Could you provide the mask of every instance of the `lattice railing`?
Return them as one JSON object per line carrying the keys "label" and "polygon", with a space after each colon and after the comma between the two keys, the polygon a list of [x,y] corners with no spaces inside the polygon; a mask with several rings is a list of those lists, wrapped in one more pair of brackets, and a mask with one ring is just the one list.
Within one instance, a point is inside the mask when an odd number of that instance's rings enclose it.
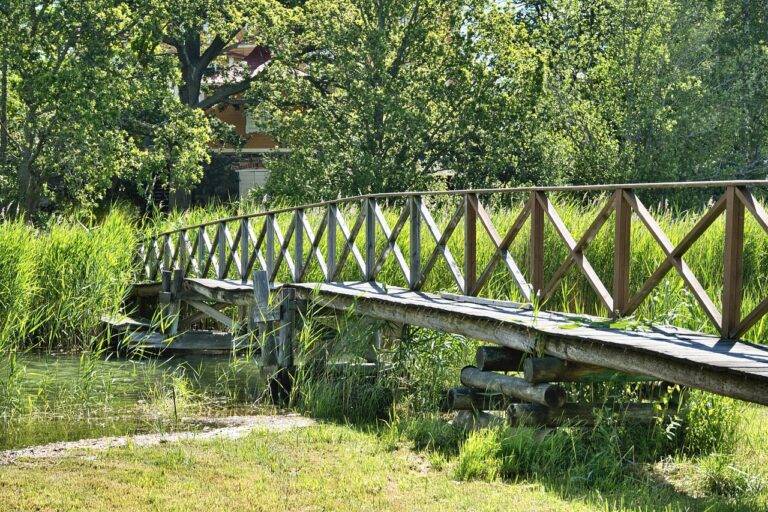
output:
{"label": "lattice railing", "polygon": [[[768,296],[751,311],[741,316],[745,210],[751,214],[763,231],[768,232],[768,215],[751,193],[752,187],[768,185],[768,181],[730,181],[471,190],[368,195],[228,218],[158,234],[142,244],[139,251],[145,279],[157,280],[160,269],[180,269],[188,276],[247,281],[255,268],[267,271],[271,281],[304,282],[314,265],[326,283],[352,274],[362,281],[375,281],[386,264],[395,264],[408,288],[419,291],[438,264],[446,267],[461,294],[479,295],[502,266],[525,300],[545,302],[553,296],[567,273],[574,267],[582,274],[606,310],[615,317],[631,315],[673,269],[679,275],[711,323],[723,337],[739,338],[768,313]],[[636,189],[705,188],[724,191],[677,245],[673,244],[635,193]],[[723,246],[722,307],[717,306],[682,257],[722,213],[726,216]],[[554,192],[603,192],[610,196],[578,240],[574,238],[547,195]],[[631,227],[636,221],[645,227],[663,252],[663,260],[637,291],[630,290]],[[584,252],[613,215],[614,249],[612,284],[606,286],[587,258]],[[518,195],[523,207],[503,234],[498,231],[482,200],[493,194]],[[545,273],[545,227],[548,223],[567,248],[567,256],[547,280]],[[437,225],[427,200],[448,196],[458,203],[444,226]],[[528,225],[527,260],[523,266],[513,258],[511,246]],[[492,255],[482,263],[477,260],[478,232],[485,232],[492,245]],[[457,231],[463,238],[461,258],[457,259],[449,247],[449,240]],[[397,217],[391,226],[381,206],[385,201]]]}

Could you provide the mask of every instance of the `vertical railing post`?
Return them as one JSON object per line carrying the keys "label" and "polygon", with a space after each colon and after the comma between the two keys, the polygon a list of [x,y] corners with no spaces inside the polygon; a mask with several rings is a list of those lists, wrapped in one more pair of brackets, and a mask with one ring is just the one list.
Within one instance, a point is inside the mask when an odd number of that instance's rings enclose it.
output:
{"label": "vertical railing post", "polygon": [[744,206],[737,194],[736,186],[729,186],[726,190],[726,213],[724,259],[724,274],[722,304],[722,316],[721,337],[729,338],[736,334],[741,318],[743,263],[744,221]]}
{"label": "vertical railing post", "polygon": [[198,277],[204,278],[205,277],[204,273],[207,256],[206,251],[207,251],[205,243],[205,226],[201,226],[198,228],[197,239],[197,255]]}
{"label": "vertical railing post", "polygon": [[183,229],[178,236],[178,256],[176,266],[175,267],[181,271],[182,279],[185,275],[189,256],[188,251],[188,245],[187,230]]}
{"label": "vertical railing post", "polygon": [[464,237],[464,288],[463,293],[466,295],[476,295],[477,267],[477,228],[478,196],[474,193],[467,193],[465,196],[465,207],[464,218],[465,222]]}
{"label": "vertical railing post", "polygon": [[240,230],[240,268],[241,280],[244,284],[248,279],[249,249],[249,220],[248,217],[241,219]]}
{"label": "vertical railing post", "polygon": [[409,260],[410,273],[409,280],[409,287],[412,291],[419,285],[421,278],[421,216],[422,196],[412,196],[409,202],[410,215]]}
{"label": "vertical railing post", "polygon": [[631,235],[631,219],[632,213],[630,204],[626,199],[624,190],[619,189],[614,192],[614,208],[615,220],[614,239],[613,300],[614,308],[613,315],[617,317],[622,315],[629,301],[630,293]]}
{"label": "vertical railing post", "polygon": [[366,254],[365,261],[365,281],[372,281],[374,277],[376,256],[375,252],[376,246],[375,215],[376,199],[372,198],[364,199],[366,232],[365,243]]}
{"label": "vertical railing post", "polygon": [[158,238],[153,236],[150,240],[148,249],[149,253],[147,257],[148,267],[148,279],[153,280],[157,277],[159,271],[160,263],[158,259],[158,246],[157,244]]}
{"label": "vertical railing post", "polygon": [[265,222],[267,222],[265,239],[266,246],[265,253],[267,277],[269,282],[272,283],[274,279],[275,267],[274,269],[275,261],[275,249],[274,245],[275,241],[275,232],[274,228],[275,216],[274,214],[268,214],[266,217]]}
{"label": "vertical railing post", "polygon": [[540,296],[544,285],[544,217],[545,213],[542,206],[539,201],[539,196],[543,197],[543,193],[536,191],[532,191],[530,195],[530,214],[531,218],[530,225],[530,272],[533,295],[536,297]]}
{"label": "vertical railing post", "polygon": [[226,247],[227,243],[226,236],[226,223],[220,222],[218,227],[217,238],[217,248],[218,258],[217,279],[223,279],[226,277]]}
{"label": "vertical railing post", "polygon": [[294,242],[295,246],[294,257],[294,274],[292,278],[294,282],[299,282],[301,276],[304,263],[303,258],[304,221],[304,217],[305,213],[303,209],[296,209],[294,216]]}
{"label": "vertical railing post", "polygon": [[337,210],[338,208],[336,204],[329,204],[327,208],[327,245],[326,250],[327,282],[331,282],[334,281],[336,272],[336,250]]}
{"label": "vertical railing post", "polygon": [[172,270],[172,252],[170,240],[171,234],[166,234],[163,238],[163,270]]}

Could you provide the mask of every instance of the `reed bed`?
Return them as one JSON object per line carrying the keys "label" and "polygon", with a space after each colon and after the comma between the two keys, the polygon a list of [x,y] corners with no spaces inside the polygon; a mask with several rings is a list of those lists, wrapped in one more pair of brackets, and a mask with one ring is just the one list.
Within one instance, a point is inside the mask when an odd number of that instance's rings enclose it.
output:
{"label": "reed bed", "polygon": [[117,313],[133,277],[134,254],[138,236],[135,219],[127,209],[115,208],[99,222],[89,225],[75,220],[56,218],[40,229],[33,227],[21,219],[7,219],[0,221],[0,350],[9,351],[31,347],[68,350],[89,347],[97,330],[101,315]]}

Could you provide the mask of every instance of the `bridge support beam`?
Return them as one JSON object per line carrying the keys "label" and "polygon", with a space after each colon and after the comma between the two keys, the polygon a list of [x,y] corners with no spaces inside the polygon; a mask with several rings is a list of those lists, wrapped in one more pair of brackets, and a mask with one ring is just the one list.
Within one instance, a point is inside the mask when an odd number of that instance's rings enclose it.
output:
{"label": "bridge support beam", "polygon": [[642,350],[629,350],[624,347],[571,337],[565,329],[562,335],[551,335],[532,331],[527,328],[491,319],[470,318],[459,311],[427,310],[420,306],[397,303],[364,296],[355,297],[336,294],[325,295],[321,290],[319,298],[313,289],[296,287],[299,297],[318,302],[323,307],[345,310],[352,307],[357,313],[389,321],[463,335],[469,338],[491,342],[510,348],[536,354],[543,349],[544,353],[561,359],[603,367],[632,374],[646,375],[662,381],[666,381],[748,401],[768,405],[768,379],[747,381],[739,374],[700,365],[695,362],[679,358],[660,358],[658,354]]}

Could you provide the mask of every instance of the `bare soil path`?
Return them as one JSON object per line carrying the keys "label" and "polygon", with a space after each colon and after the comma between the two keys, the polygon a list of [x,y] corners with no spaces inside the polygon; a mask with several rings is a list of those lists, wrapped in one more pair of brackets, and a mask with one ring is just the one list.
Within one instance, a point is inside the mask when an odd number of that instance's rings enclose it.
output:
{"label": "bare soil path", "polygon": [[255,430],[283,431],[291,429],[311,426],[316,424],[315,420],[296,414],[286,414],[282,415],[232,416],[227,417],[195,418],[189,422],[202,427],[199,431],[183,431],[85,439],[74,441],[52,443],[12,450],[0,451],[0,465],[8,465],[21,458],[52,458],[61,457],[73,451],[88,450],[102,450],[129,445],[146,446],[190,440],[231,439],[241,438]]}

